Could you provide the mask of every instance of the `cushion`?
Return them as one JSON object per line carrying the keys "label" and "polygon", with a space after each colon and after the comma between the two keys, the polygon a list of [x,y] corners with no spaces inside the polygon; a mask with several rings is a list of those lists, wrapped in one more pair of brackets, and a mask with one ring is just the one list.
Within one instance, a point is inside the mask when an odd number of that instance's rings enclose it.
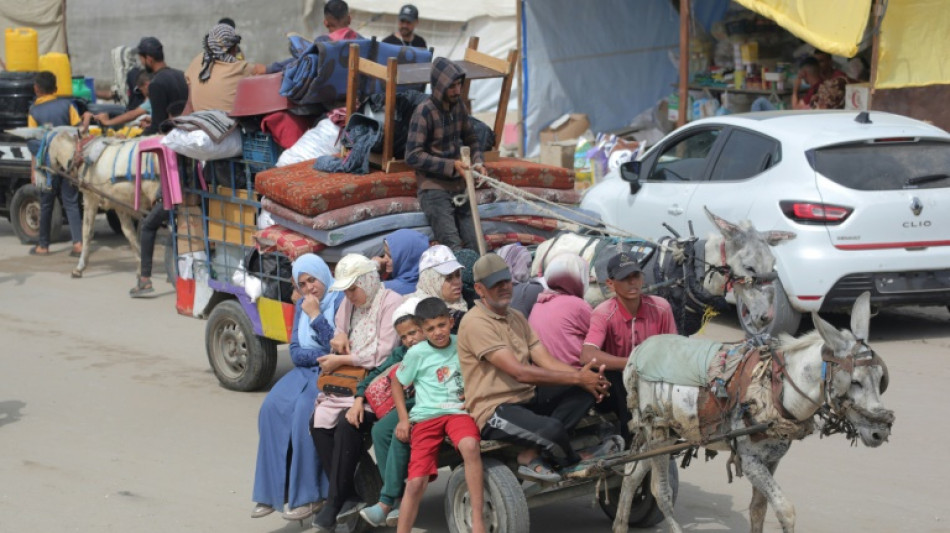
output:
{"label": "cushion", "polygon": [[486,220],[506,223],[517,224],[540,230],[549,231],[556,231],[562,229],[562,224],[559,220],[552,218],[546,218],[538,216],[531,216],[512,215],[496,217]]}
{"label": "cushion", "polygon": [[574,170],[511,158],[501,158],[497,161],[484,164],[489,175],[505,183],[521,187],[538,187],[556,189],[574,189]]}
{"label": "cushion", "polygon": [[272,225],[255,233],[254,237],[258,244],[258,247],[262,253],[273,252],[280,252],[293,261],[305,253],[318,253],[324,249],[324,245],[310,238],[278,225]]}

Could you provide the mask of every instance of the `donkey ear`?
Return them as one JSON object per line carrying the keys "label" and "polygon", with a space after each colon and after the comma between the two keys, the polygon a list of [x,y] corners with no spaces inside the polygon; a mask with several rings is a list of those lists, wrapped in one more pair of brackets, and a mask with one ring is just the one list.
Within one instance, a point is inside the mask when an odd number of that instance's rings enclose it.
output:
{"label": "donkey ear", "polygon": [[865,290],[855,301],[851,315],[851,328],[852,332],[856,338],[866,341],[868,340],[870,315],[870,292]]}
{"label": "donkey ear", "polygon": [[708,217],[711,221],[720,231],[725,237],[733,238],[742,233],[742,229],[738,226],[714,214],[705,206],[703,208]]}
{"label": "donkey ear", "polygon": [[788,240],[792,240],[796,238],[797,234],[793,232],[771,230],[773,231],[766,231],[760,232],[761,235],[771,247]]}
{"label": "donkey ear", "polygon": [[842,352],[848,348],[848,339],[832,325],[823,319],[816,313],[812,311],[812,318],[817,330],[822,338],[835,353]]}

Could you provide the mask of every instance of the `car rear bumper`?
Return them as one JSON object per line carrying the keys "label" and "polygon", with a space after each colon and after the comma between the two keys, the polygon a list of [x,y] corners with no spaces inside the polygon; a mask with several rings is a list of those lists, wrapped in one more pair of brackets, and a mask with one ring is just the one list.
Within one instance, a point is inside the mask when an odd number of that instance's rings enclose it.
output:
{"label": "car rear bumper", "polygon": [[821,311],[846,310],[851,308],[855,299],[865,291],[870,291],[872,305],[884,306],[905,305],[950,305],[950,269],[942,270],[860,273],[849,274],[839,279],[825,296],[821,304]]}

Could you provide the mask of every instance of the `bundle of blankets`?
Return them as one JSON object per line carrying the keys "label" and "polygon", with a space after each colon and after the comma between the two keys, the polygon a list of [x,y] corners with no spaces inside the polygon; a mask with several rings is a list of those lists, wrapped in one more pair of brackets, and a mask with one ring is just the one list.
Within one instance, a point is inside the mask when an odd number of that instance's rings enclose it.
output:
{"label": "bundle of blankets", "polygon": [[[327,173],[315,169],[311,160],[260,172],[256,178],[256,189],[263,196],[262,209],[275,224],[256,232],[255,238],[261,252],[281,252],[292,260],[304,253],[317,253],[332,264],[348,253],[359,253],[371,256],[382,252],[382,240],[395,229],[410,228],[432,236],[432,231],[416,197],[416,180],[413,172],[387,173],[380,171],[367,174]],[[485,165],[489,176],[556,204],[527,202],[482,184],[476,192],[487,249],[493,249],[516,242],[528,246],[537,245],[564,230],[574,229],[573,221],[586,223],[596,214],[581,212],[576,208],[582,194],[574,190],[574,172],[566,169],[514,159],[503,158]]]}

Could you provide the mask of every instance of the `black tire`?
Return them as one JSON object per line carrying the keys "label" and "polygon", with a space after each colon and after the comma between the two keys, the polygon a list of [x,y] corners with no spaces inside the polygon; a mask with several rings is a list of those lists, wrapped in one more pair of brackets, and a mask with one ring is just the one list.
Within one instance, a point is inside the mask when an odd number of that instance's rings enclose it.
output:
{"label": "black tire", "polygon": [[[26,184],[17,189],[12,198],[10,208],[10,220],[15,234],[23,244],[34,244],[38,242],[40,213],[40,190],[32,184]],[[54,204],[51,225],[51,241],[58,241],[63,222],[63,211],[58,197]]]}
{"label": "black tire", "polygon": [[[650,528],[662,522],[665,518],[650,489],[651,475],[648,473],[634,495],[628,520],[629,527],[636,528]],[[612,522],[616,516],[617,506],[620,496],[621,487],[617,486],[601,493],[598,502],[601,508]],[[669,477],[675,505],[678,493],[678,469],[675,461],[672,458],[669,462]],[[609,496],[609,505],[605,500]]]}
{"label": "black tire", "polygon": [[749,336],[766,334],[777,337],[781,332],[793,335],[798,331],[801,323],[801,313],[792,308],[785,291],[780,280],[776,279],[773,283],[774,294],[772,301],[773,320],[762,328],[755,327],[748,319],[748,313],[741,299],[737,297],[736,308],[739,322],[745,333]]}
{"label": "black tire", "polygon": [[[368,453],[364,451],[358,464],[354,477],[356,491],[360,500],[369,504],[379,501],[383,482],[376,464]],[[370,525],[357,514],[347,521],[338,523],[336,531],[341,531],[345,533],[362,533],[371,529]]]}
{"label": "black tire", "polygon": [[[530,527],[528,505],[520,482],[506,465],[496,459],[482,457],[483,464],[485,495],[485,512],[486,530],[492,533],[529,533]],[[451,533],[465,533],[470,531],[470,508],[468,490],[464,474],[464,467],[460,465],[454,469],[449,479],[444,498],[444,507],[448,528]]]}
{"label": "black tire", "polygon": [[270,383],[275,374],[277,353],[275,341],[254,335],[252,324],[239,303],[234,300],[227,300],[218,304],[211,312],[206,328],[206,349],[210,365],[222,386],[231,390],[246,392],[259,390]]}

